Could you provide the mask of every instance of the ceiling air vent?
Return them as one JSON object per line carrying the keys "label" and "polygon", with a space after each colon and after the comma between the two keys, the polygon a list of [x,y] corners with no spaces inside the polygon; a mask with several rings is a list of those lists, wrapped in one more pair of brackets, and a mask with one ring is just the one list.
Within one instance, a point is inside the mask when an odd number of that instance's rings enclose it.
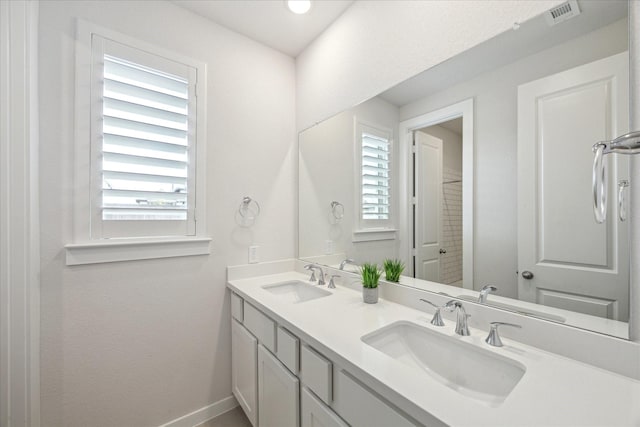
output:
{"label": "ceiling air vent", "polygon": [[548,24],[552,26],[572,18],[580,14],[581,13],[578,5],[577,0],[570,0],[554,8],[549,10],[545,15]]}

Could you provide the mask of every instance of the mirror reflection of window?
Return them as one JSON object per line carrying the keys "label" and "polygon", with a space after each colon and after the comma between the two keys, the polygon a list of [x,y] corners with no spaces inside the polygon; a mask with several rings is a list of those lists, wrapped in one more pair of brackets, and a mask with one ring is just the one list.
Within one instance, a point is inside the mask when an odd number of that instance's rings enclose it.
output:
{"label": "mirror reflection of window", "polygon": [[357,126],[357,140],[360,146],[360,213],[359,217],[361,229],[376,228],[386,228],[391,222],[391,171],[392,165],[391,158],[392,134],[391,130],[382,129],[359,122]]}

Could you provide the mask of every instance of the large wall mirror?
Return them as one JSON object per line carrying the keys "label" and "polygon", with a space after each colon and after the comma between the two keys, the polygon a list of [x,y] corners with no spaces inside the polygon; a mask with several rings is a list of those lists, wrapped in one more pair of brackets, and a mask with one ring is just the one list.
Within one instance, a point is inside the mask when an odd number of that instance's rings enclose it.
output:
{"label": "large wall mirror", "polygon": [[628,199],[628,157],[612,154],[607,161],[610,202],[607,221],[601,225],[594,221],[592,184],[593,144],[628,132],[629,112],[628,3],[624,1],[569,1],[569,11],[545,14],[522,24],[365,102],[301,132],[299,139],[299,258],[354,271],[358,264],[397,257],[407,265],[401,284],[420,287],[478,304],[482,288],[488,286],[484,304],[628,339],[629,297],[629,246],[626,214]]}

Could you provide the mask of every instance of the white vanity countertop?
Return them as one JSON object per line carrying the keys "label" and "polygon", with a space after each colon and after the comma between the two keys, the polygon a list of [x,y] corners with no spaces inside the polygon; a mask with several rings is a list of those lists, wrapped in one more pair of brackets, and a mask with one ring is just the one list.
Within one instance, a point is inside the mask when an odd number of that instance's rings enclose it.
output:
{"label": "white vanity countertop", "polygon": [[[227,285],[240,295],[313,346],[338,363],[360,375],[364,375],[379,393],[403,409],[406,405],[398,404],[398,399],[405,399],[410,407],[418,407],[445,423],[454,426],[548,426],[555,425],[578,426],[640,426],[640,382],[623,376],[503,338],[504,348],[492,348],[484,342],[487,332],[473,328],[469,337],[457,336],[454,332],[455,322],[445,321],[448,325],[438,328],[429,323],[433,312],[429,307],[423,312],[382,299],[375,305],[363,304],[361,293],[339,285],[336,289],[330,290],[333,295],[296,304],[284,301],[261,286],[294,279],[306,281],[308,276],[293,271],[245,279],[230,280]],[[521,363],[527,368],[524,376],[502,403],[493,408],[484,402],[465,396],[431,378],[428,374],[402,364],[361,341],[362,336],[397,321],[409,321],[446,335],[474,344]]]}

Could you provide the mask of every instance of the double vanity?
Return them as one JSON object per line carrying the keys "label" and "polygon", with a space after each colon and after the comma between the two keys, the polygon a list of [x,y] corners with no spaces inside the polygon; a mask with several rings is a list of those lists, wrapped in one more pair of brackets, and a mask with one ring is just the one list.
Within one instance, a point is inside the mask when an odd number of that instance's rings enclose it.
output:
{"label": "double vanity", "polygon": [[[254,426],[412,426],[471,425],[475,426],[554,425],[640,426],[640,383],[636,380],[503,337],[501,347],[487,344],[490,324],[478,327],[471,323],[468,336],[457,334],[455,313],[443,313],[445,326],[434,326],[431,321],[436,309],[418,300],[435,298],[435,293],[395,285],[392,292],[382,283],[380,302],[371,305],[363,303],[356,274],[341,272],[334,290],[311,281],[301,261],[284,261],[270,264],[229,267],[227,287],[231,290],[233,393]],[[461,300],[462,307],[475,305]],[[518,331],[514,329],[509,336],[517,337]]]}

